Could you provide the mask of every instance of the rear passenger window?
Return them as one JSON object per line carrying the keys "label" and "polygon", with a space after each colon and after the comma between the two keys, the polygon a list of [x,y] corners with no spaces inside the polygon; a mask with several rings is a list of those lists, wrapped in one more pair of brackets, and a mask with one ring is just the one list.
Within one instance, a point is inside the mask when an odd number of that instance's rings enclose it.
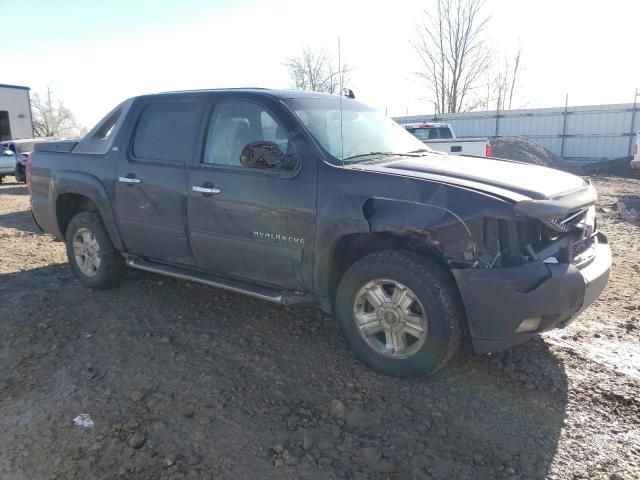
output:
{"label": "rear passenger window", "polygon": [[133,144],[133,156],[139,159],[154,160],[175,163],[185,163],[192,158],[195,146],[198,126],[201,114],[197,104],[190,102],[163,102],[149,105],[144,111],[139,120]]}

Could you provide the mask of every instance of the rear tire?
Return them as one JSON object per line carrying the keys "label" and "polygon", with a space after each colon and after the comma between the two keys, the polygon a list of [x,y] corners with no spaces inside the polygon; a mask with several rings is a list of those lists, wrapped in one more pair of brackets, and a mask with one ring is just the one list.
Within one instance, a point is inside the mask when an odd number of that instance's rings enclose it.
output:
{"label": "rear tire", "polygon": [[126,277],[127,269],[124,259],[114,247],[99,214],[92,212],[82,212],[77,214],[71,219],[66,232],[66,249],[69,262],[74,272],[84,286],[95,289],[102,289],[111,287],[122,281]]}
{"label": "rear tire", "polygon": [[335,304],[337,318],[347,342],[356,355],[369,366],[387,375],[406,377],[417,377],[433,374],[447,363],[459,349],[461,337],[461,327],[465,318],[459,295],[451,279],[441,267],[429,259],[410,252],[395,250],[385,250],[366,256],[352,265],[344,275],[338,288]]}
{"label": "rear tire", "polygon": [[26,183],[26,176],[23,174],[21,172],[19,168],[16,168],[15,174],[14,175],[16,182],[21,183]]}

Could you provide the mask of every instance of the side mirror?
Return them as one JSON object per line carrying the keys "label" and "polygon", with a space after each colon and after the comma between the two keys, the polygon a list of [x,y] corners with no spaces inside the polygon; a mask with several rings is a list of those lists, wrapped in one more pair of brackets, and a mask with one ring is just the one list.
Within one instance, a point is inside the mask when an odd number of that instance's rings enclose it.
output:
{"label": "side mirror", "polygon": [[8,149],[4,149],[3,151],[3,155],[8,156],[13,156],[14,154],[12,150]]}
{"label": "side mirror", "polygon": [[295,168],[297,164],[297,160],[294,156],[283,154],[276,143],[267,141],[258,141],[247,144],[243,149],[240,156],[240,161],[243,166],[250,168],[278,168],[286,170],[291,170]]}

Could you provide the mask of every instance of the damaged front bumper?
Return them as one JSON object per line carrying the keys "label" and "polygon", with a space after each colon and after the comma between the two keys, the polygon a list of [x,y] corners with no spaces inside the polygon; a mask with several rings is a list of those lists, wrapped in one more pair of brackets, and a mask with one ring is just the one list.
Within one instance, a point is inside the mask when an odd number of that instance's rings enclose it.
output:
{"label": "damaged front bumper", "polygon": [[611,252],[605,236],[598,232],[589,260],[576,265],[569,263],[554,264],[537,261],[515,267],[476,269],[453,269],[452,272],[457,282],[466,311],[474,349],[478,353],[496,352],[524,342],[536,334],[553,328],[566,326],[596,300],[605,287],[609,277],[611,262]]}

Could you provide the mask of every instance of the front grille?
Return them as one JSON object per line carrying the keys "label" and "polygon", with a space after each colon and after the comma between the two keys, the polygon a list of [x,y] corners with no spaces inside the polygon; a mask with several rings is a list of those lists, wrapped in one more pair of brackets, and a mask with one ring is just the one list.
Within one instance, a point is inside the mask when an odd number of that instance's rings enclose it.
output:
{"label": "front grille", "polygon": [[[494,225],[492,221],[485,225],[485,249],[495,260],[493,266],[517,266],[537,258],[544,261],[549,256],[554,256],[559,263],[573,262],[590,248],[593,244],[593,233],[595,229],[595,223],[588,207],[572,212],[563,218],[549,219],[542,219],[528,218],[518,221],[498,220]],[[497,232],[493,239],[488,234],[492,231]],[[545,258],[538,257],[537,253],[543,253]],[[554,245],[559,246],[554,251]],[[563,243],[564,238],[568,239]]]}

